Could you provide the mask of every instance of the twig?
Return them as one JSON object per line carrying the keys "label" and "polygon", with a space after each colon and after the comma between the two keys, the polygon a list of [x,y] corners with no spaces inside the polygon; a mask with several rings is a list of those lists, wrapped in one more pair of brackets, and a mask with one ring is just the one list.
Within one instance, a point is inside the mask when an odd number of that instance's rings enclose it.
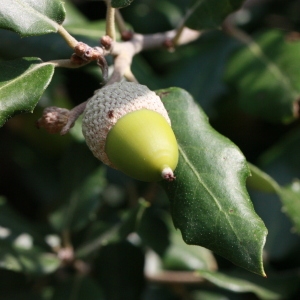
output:
{"label": "twig", "polygon": [[111,1],[106,1],[107,5],[106,23],[106,35],[110,36],[114,41],[116,39],[115,32],[115,13],[116,9],[111,6]]}
{"label": "twig", "polygon": [[[132,60],[135,55],[142,51],[147,50],[158,48],[162,46],[166,40],[172,39],[176,34],[176,30],[166,32],[146,35],[138,34],[133,34],[133,38],[131,40],[124,42],[112,42],[109,53],[115,57],[114,66],[114,71],[111,77],[106,84],[111,84],[120,81],[130,70]],[[186,28],[184,28],[181,36],[178,41],[178,45],[185,44],[197,39],[202,34],[200,32]]]}
{"label": "twig", "polygon": [[125,71],[124,76],[128,81],[138,83],[138,81],[132,72],[130,68],[129,70]]}
{"label": "twig", "polygon": [[178,45],[180,37],[182,36],[183,32],[186,27],[185,28],[185,24],[183,21],[176,30],[176,33],[172,40],[172,44],[174,47]]}
{"label": "twig", "polygon": [[162,271],[157,274],[145,274],[147,280],[151,282],[159,283],[164,284],[175,284],[173,283],[182,284],[201,284],[206,281],[195,272],[191,271]]}
{"label": "twig", "polygon": [[47,61],[47,65],[49,63],[53,65],[55,66],[53,67],[58,67],[73,68],[77,68],[82,67],[82,66],[87,64],[91,62],[89,61],[85,61],[81,60],[77,62],[76,62],[72,59],[61,59],[59,60],[53,60]]}
{"label": "twig", "polygon": [[62,25],[59,25],[58,30],[58,32],[64,39],[71,48],[74,49],[75,47],[78,43],[78,41],[71,35],[69,33]]}
{"label": "twig", "polygon": [[68,120],[66,124],[62,129],[60,132],[61,135],[65,135],[74,125],[75,122],[78,118],[83,112],[86,106],[87,102],[87,101],[84,102],[76,106],[71,110],[70,111],[68,118]]}
{"label": "twig", "polygon": [[119,10],[117,8],[115,11],[115,16],[116,24],[120,33],[125,32],[123,31],[127,31],[127,28],[123,18]]}
{"label": "twig", "polygon": [[[52,64],[56,67],[77,68],[88,63],[92,60],[96,60],[98,65],[101,67],[104,79],[106,79],[107,71],[107,65],[104,56],[109,55],[109,54],[115,57],[114,64],[114,70],[112,75],[107,82],[106,85],[121,81],[124,76],[130,81],[137,82],[137,81],[131,71],[132,58],[141,51],[153,49],[161,47],[166,40],[170,40],[176,36],[176,30],[153,34],[146,35],[138,34],[133,34],[131,40],[124,42],[118,42],[102,37],[102,47],[95,47],[93,48],[83,43],[77,41],[62,27],[60,27],[59,33],[63,36],[70,46],[74,49],[74,53],[70,59],[60,60],[54,60],[47,62]],[[58,132],[62,135],[66,134],[73,126],[78,117],[82,114],[85,108],[87,101],[80,104],[69,111],[65,125]],[[187,28],[183,28],[182,32],[178,41],[177,45],[185,44],[195,40],[201,35],[201,32],[191,30]],[[60,121],[60,119],[56,117],[54,121]],[[52,126],[53,121],[50,125]]]}

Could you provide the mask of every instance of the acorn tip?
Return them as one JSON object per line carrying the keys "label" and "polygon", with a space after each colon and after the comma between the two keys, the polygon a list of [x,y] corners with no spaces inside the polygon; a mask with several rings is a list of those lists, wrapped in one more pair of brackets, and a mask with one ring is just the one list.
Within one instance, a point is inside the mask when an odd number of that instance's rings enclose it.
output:
{"label": "acorn tip", "polygon": [[169,167],[165,167],[162,171],[161,175],[163,179],[169,182],[171,182],[175,180],[177,178],[174,175],[173,170]]}

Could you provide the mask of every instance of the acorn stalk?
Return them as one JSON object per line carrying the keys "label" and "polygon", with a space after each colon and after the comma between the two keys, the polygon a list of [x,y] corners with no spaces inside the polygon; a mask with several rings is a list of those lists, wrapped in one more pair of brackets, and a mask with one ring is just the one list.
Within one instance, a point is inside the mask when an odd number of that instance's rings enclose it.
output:
{"label": "acorn stalk", "polygon": [[146,86],[129,82],[118,82],[96,91],[94,95],[88,102],[85,109],[83,119],[82,130],[88,146],[95,156],[104,163],[136,179],[147,182],[158,181],[162,179],[170,181],[175,180],[174,171],[178,162],[178,145],[173,131],[171,127],[171,122],[160,98],[154,92],[149,90]]}

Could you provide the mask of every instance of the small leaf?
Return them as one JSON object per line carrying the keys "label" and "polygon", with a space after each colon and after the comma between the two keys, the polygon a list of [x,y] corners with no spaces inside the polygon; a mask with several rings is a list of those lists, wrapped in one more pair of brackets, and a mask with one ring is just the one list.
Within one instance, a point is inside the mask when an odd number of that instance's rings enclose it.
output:
{"label": "small leaf", "polygon": [[300,49],[300,42],[289,43],[285,40],[283,32],[273,30],[262,33],[251,42],[245,45],[238,51],[233,54],[229,62],[225,76],[225,80],[233,87],[237,90],[240,106],[247,112],[273,122],[288,122],[297,117],[296,104],[299,99],[300,93],[300,84],[298,79],[300,75],[300,66],[298,57]]}
{"label": "small leaf", "polygon": [[283,204],[283,209],[284,213],[288,216],[294,225],[297,232],[300,234],[300,213],[299,215],[300,209],[300,181],[298,180],[294,180],[294,181],[291,185],[287,186],[281,188],[278,193],[280,197]]}
{"label": "small leaf", "polygon": [[63,23],[65,16],[65,11],[63,4],[60,0],[43,1],[21,0],[2,0],[0,8],[0,28],[11,30],[18,33],[23,37],[28,36],[46,34],[52,32],[57,32],[59,25]]}
{"label": "small leaf", "polygon": [[[300,234],[300,220],[299,216],[300,206],[300,185],[299,181],[300,175],[299,170],[300,132],[297,130],[292,132],[265,153],[261,159],[264,167],[272,170],[274,175],[272,175],[280,180],[281,184],[277,183],[269,174],[250,164],[251,172],[255,176],[248,178],[249,187],[262,192],[269,192],[277,194],[282,204],[281,212],[282,210],[293,224],[296,231]],[[280,223],[276,222],[276,229]],[[270,216],[269,209],[266,215]],[[278,238],[283,239],[279,234]],[[272,217],[268,222],[272,222]],[[284,226],[280,225],[281,230]],[[283,243],[283,245],[287,245],[287,243]]]}
{"label": "small leaf", "polygon": [[39,58],[24,58],[16,60],[0,62],[0,69],[2,70],[0,74],[0,126],[2,126],[9,118],[18,113],[25,112],[32,112],[44,91],[50,82],[54,72],[54,65],[47,63],[43,63]]}
{"label": "small leaf", "polygon": [[262,192],[271,193],[276,193],[279,197],[281,201],[283,206],[282,210],[290,219],[294,225],[297,232],[300,233],[300,217],[299,213],[300,209],[300,181],[296,178],[293,183],[284,187],[279,185],[274,179],[264,172],[256,167],[250,164],[252,174],[253,174],[255,178],[249,177],[248,181],[249,187]]}
{"label": "small leaf", "polygon": [[268,193],[276,193],[280,188],[276,181],[271,177],[267,174],[255,166],[250,163],[248,163],[249,167],[251,171],[251,175],[247,180],[247,184],[252,188],[256,190]]}
{"label": "small leaf", "polygon": [[112,0],[111,3],[112,7],[116,8],[120,8],[125,7],[129,5],[134,1],[132,0]]}
{"label": "small leaf", "polygon": [[219,27],[226,16],[239,8],[244,1],[245,0],[190,0],[188,10],[186,16],[186,26],[191,28],[201,30],[199,29],[215,28]]}
{"label": "small leaf", "polygon": [[[249,277],[249,279],[243,278],[237,275],[232,275],[224,273],[219,272],[215,272],[204,270],[202,270],[197,272],[204,278],[215,285],[221,288],[232,291],[236,293],[247,293],[251,292],[261,299],[267,300],[286,299],[286,293],[289,293],[284,288],[288,282],[286,279],[283,284],[280,283],[283,281],[277,280],[276,284],[270,285],[270,278],[268,283],[265,279],[261,280],[255,280],[261,282],[256,282]],[[292,277],[295,285],[295,279],[298,280],[294,277]],[[291,278],[288,280],[291,281]]]}
{"label": "small leaf", "polygon": [[267,231],[262,221],[257,215],[254,210],[245,186],[245,181],[249,174],[248,166],[242,154],[236,146],[226,138],[218,133],[210,126],[204,113],[195,103],[189,94],[183,90],[175,88],[158,91],[168,111],[179,146],[179,163],[175,171],[176,181],[169,183],[164,183],[164,187],[169,197],[171,204],[171,211],[175,227],[180,229],[186,243],[205,247],[230,260],[234,263],[252,272],[265,276],[262,263],[262,251],[265,241]]}

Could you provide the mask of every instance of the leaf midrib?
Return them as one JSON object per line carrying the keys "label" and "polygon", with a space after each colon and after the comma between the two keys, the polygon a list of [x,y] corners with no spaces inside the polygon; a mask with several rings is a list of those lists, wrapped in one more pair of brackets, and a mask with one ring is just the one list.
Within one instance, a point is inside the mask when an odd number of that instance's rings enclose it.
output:
{"label": "leaf midrib", "polygon": [[[190,168],[195,175],[199,182],[206,190],[214,201],[218,207],[220,212],[222,212],[225,216],[231,228],[237,239],[237,240],[241,241],[237,232],[235,228],[231,222],[230,218],[228,216],[224,211],[222,207],[217,199],[212,193],[209,188],[205,185],[201,178],[199,174],[192,164],[189,160],[187,156],[181,146],[178,144],[179,151],[186,163]],[[247,253],[250,260],[252,260],[247,248],[246,245],[242,244],[239,245],[243,248],[244,248],[245,253]]]}
{"label": "leaf midrib", "polygon": [[26,70],[26,71],[15,78],[11,80],[10,80],[5,84],[0,87],[0,92],[4,89],[20,80],[24,79],[26,77],[38,69],[42,67],[48,65],[52,65],[49,63],[39,63],[37,64],[31,68]]}

